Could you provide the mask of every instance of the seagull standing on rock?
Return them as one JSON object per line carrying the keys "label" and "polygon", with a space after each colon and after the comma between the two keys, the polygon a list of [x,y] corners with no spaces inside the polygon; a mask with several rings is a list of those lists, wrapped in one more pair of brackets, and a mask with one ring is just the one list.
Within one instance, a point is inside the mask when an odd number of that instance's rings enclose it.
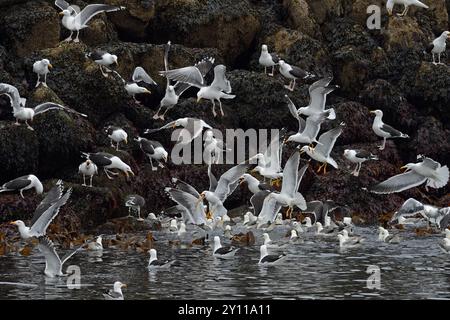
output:
{"label": "seagull standing on rock", "polygon": [[[119,150],[119,143],[123,141],[123,142],[128,143],[127,138],[128,138],[128,134],[121,128],[116,126],[108,126],[104,129],[111,141],[111,147],[114,147],[118,152]],[[115,142],[117,146],[114,146],[113,142]]]}
{"label": "seagull standing on rock", "polygon": [[109,169],[117,169],[123,172],[128,181],[130,172],[134,177],[134,174],[129,165],[124,162],[118,157],[105,152],[89,153],[83,153],[82,154],[87,160],[91,160],[95,165],[99,167],[103,167],[103,169],[108,179],[113,179],[109,174],[116,175],[120,174],[112,171]]}
{"label": "seagull standing on rock", "polygon": [[386,139],[389,138],[409,138],[409,136],[390,126],[382,122],[383,112],[380,110],[374,110],[369,112],[372,113],[376,115],[373,122],[372,128],[376,135],[383,138],[383,143],[380,147],[379,145],[379,150],[383,150],[385,149]]}
{"label": "seagull standing on rock", "polygon": [[98,169],[96,165],[90,160],[86,160],[86,161],[79,165],[79,173],[83,175],[83,182],[82,186],[87,186],[86,183],[86,176],[90,177],[90,182],[89,187],[92,187],[92,183],[93,177],[95,174],[98,174]]}
{"label": "seagull standing on rock", "polygon": [[269,54],[267,45],[263,44],[261,48],[261,53],[259,59],[259,64],[260,64],[265,67],[264,68],[265,74],[267,74],[267,69],[268,67],[272,67],[272,72],[267,75],[271,76],[275,76],[274,75],[275,64],[276,66],[280,60],[276,53],[270,53]]}
{"label": "seagull standing on rock", "polygon": [[73,41],[75,42],[79,42],[79,33],[81,29],[88,27],[87,24],[94,16],[103,12],[110,12],[117,11],[125,9],[125,7],[120,7],[103,4],[88,4],[82,11],[78,6],[70,4],[63,0],[56,0],[54,4],[62,10],[59,14],[63,16],[62,21],[63,26],[67,29],[71,31],[70,36],[64,41],[71,42],[73,33],[75,30],[77,33],[76,37]]}
{"label": "seagull standing on rock", "polygon": [[156,171],[158,168],[153,166],[153,160],[155,160],[160,168],[165,168],[161,161],[167,162],[168,158],[168,153],[162,145],[162,144],[157,141],[150,140],[140,137],[134,138],[139,144],[140,148],[147,156],[150,161],[151,167],[152,167],[152,171]]}
{"label": "seagull standing on rock", "polygon": [[98,64],[101,72],[104,77],[108,77],[108,74],[103,70],[103,66],[107,70],[105,71],[110,72],[107,67],[112,65],[113,64],[119,65],[118,64],[118,59],[117,55],[113,55],[105,51],[101,50],[94,50],[94,51],[87,54],[86,53],[86,57]]}
{"label": "seagull standing on rock", "polygon": [[[432,59],[433,64],[441,64],[441,55],[446,49],[446,42],[450,37],[450,31],[445,31],[437,38],[427,47],[426,52],[431,53],[432,53]],[[435,58],[435,54],[438,54],[438,62],[436,63]]]}
{"label": "seagull standing on rock", "polygon": [[42,194],[43,192],[43,186],[41,182],[36,176],[31,174],[32,175],[28,175],[17,178],[8,182],[7,182],[0,187],[0,192],[19,191],[20,194],[22,198],[24,198],[23,193],[23,191],[34,188],[37,194]]}
{"label": "seagull standing on rock", "polygon": [[279,63],[280,72],[285,78],[290,79],[290,84],[287,86],[285,86],[288,90],[293,91],[295,87],[296,81],[296,79],[307,79],[312,78],[315,76],[314,75],[298,67],[290,65],[283,60],[279,60],[278,65]]}
{"label": "seagull standing on rock", "polygon": [[[45,87],[47,87],[47,75],[50,71],[49,69],[54,68],[48,59],[41,59],[43,60],[36,61],[33,65],[33,72],[37,74],[38,77],[37,82],[35,87],[38,87],[41,82]],[[44,76],[44,82],[39,81],[41,76]]]}

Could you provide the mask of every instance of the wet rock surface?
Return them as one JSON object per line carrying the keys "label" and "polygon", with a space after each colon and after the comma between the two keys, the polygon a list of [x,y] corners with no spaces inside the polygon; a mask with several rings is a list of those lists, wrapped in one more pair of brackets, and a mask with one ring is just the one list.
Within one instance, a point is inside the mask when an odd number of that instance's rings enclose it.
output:
{"label": "wet rock surface", "polygon": [[[9,99],[0,96],[0,184],[21,175],[34,173],[44,181],[46,191],[59,177],[75,190],[55,223],[69,232],[92,230],[108,233],[157,228],[120,219],[129,213],[123,201],[128,194],[141,194],[147,202],[141,214],[157,213],[173,204],[164,191],[174,177],[189,182],[200,191],[208,189],[207,168],[201,164],[178,166],[170,162],[153,172],[148,161],[133,139],[147,128],[155,128],[180,117],[200,117],[215,128],[278,129],[297,130],[297,123],[288,112],[284,95],[288,95],[299,108],[308,105],[308,86],[311,82],[299,81],[294,93],[283,87],[289,82],[276,71],[274,77],[266,76],[258,62],[261,44],[266,44],[288,62],[321,76],[332,74],[339,89],[329,95],[327,105],[336,109],[337,119],[323,125],[324,131],[345,122],[346,126],[332,153],[339,165],[339,170],[332,169],[325,175],[316,173],[317,164],[312,161],[300,190],[308,201],[331,199],[346,206],[365,223],[374,223],[384,214],[394,212],[404,200],[411,196],[435,205],[448,205],[449,186],[426,193],[422,187],[393,195],[374,195],[362,189],[400,172],[400,166],[416,161],[416,154],[425,154],[444,164],[450,164],[450,88],[449,48],[442,58],[445,65],[432,65],[430,56],[424,53],[426,45],[448,27],[448,12],[444,10],[445,1],[435,1],[430,10],[412,9],[406,18],[388,17],[382,5],[382,30],[368,30],[365,23],[367,6],[378,1],[312,0],[278,1],[211,1],[201,0],[181,1],[133,1],[107,0],[108,4],[127,5],[128,10],[100,15],[91,21],[89,28],[81,32],[81,43],[60,43],[67,35],[52,3],[29,1],[0,1],[0,81],[15,85],[31,108],[45,101],[58,102],[88,115],[87,119],[60,111],[50,111],[37,117],[32,124],[36,131],[14,126]],[[157,73],[163,69],[163,44],[170,40],[173,44],[169,59],[171,69],[191,65],[205,57],[215,57],[217,63],[226,63],[235,99],[222,101],[226,117],[213,117],[209,100],[196,103],[196,89],[188,90],[163,121],[152,119],[165,92],[166,80]],[[103,77],[97,66],[84,55],[97,47],[118,55],[120,65],[112,67],[128,82],[135,66],[143,66],[159,85],[146,87],[153,93],[136,97],[143,103],[139,106],[125,92],[122,81],[116,76]],[[122,174],[110,181],[101,169],[94,179],[94,188],[82,187],[78,169],[83,151],[90,152],[104,151],[117,155],[131,166],[136,175],[127,180]],[[28,190],[26,200],[15,194],[0,193],[0,221],[6,222],[15,219],[29,219],[42,197]],[[389,140],[384,151],[380,152],[377,147],[382,141],[371,130],[373,117],[368,110],[382,109],[385,122],[410,135],[411,139]],[[349,174],[354,167],[342,157],[343,149],[364,148],[380,156],[380,161],[364,162],[359,178]],[[129,142],[118,151],[111,147],[103,128],[107,125],[122,126],[129,135]],[[35,88],[36,76],[32,71],[32,63],[47,57],[54,67],[48,75],[48,88]],[[230,209],[246,204],[251,194],[242,187],[224,204]],[[170,151],[173,145],[171,129],[152,134],[149,138],[158,140]],[[216,175],[222,174],[230,165],[213,167]],[[14,234],[13,229],[5,224],[1,228],[2,234]],[[290,145],[284,154],[285,160],[294,149]],[[82,7],[87,3],[74,1]]]}

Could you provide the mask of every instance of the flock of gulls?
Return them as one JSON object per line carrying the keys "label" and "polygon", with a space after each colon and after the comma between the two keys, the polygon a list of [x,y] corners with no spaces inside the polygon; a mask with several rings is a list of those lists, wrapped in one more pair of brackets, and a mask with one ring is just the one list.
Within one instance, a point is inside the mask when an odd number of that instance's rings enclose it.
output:
{"label": "flock of gulls", "polygon": [[[157,129],[147,129],[142,134],[148,136],[157,131],[182,127],[176,143],[189,144],[206,130],[205,148],[210,155],[205,171],[210,183],[208,190],[199,190],[186,182],[173,177],[172,185],[165,188],[165,192],[176,204],[158,216],[153,213],[142,219],[141,211],[147,202],[143,196],[135,194],[127,195],[124,204],[131,218],[136,212],[138,221],[153,220],[162,222],[163,229],[180,237],[188,233],[203,232],[205,241],[212,238],[213,256],[219,259],[233,259],[240,248],[221,244],[235,238],[238,231],[263,230],[263,243],[260,247],[259,265],[275,265],[283,262],[287,254],[277,252],[280,248],[301,243],[306,234],[334,237],[339,248],[344,249],[360,246],[365,238],[355,234],[349,209],[330,200],[306,200],[298,190],[311,161],[301,166],[301,155],[305,154],[320,165],[317,172],[327,173],[327,165],[339,170],[338,164],[331,155],[335,143],[346,127],[344,122],[321,134],[321,124],[336,119],[335,109],[325,107],[327,95],[340,87],[331,84],[333,76],[326,76],[322,78],[280,59],[276,53],[269,52],[267,45],[262,45],[259,62],[268,76],[274,76],[277,68],[282,77],[290,82],[285,86],[288,91],[294,91],[297,81],[314,81],[309,87],[310,102],[307,106],[298,108],[286,93],[286,109],[298,123],[298,132],[290,135],[285,133],[271,138],[266,150],[231,168],[219,177],[214,176],[213,169],[221,154],[227,151],[224,142],[214,137],[213,128],[202,119],[180,118]],[[165,46],[164,63],[165,69],[158,74],[167,78],[166,92],[153,119],[163,120],[167,112],[177,104],[181,95],[192,86],[198,88],[197,100],[211,100],[213,116],[224,115],[221,99],[233,99],[232,88],[224,65],[215,65],[214,58],[208,57],[191,66],[170,70],[168,58],[171,42]],[[63,264],[81,249],[103,251],[102,234],[93,241],[84,243],[60,258],[53,243],[46,235],[46,230],[70,198],[73,189],[64,190],[64,184],[60,179],[47,193],[36,209],[28,226],[21,220],[10,222],[17,227],[22,239],[37,238],[39,249],[47,261],[44,272],[47,277],[64,276]],[[417,155],[417,163],[409,163],[404,166],[405,171],[377,184],[366,188],[367,192],[386,194],[398,192],[423,185],[427,188],[443,188],[449,181],[449,169],[425,155]],[[392,217],[391,224],[414,225],[424,223],[445,232],[445,238],[438,244],[443,251],[450,253],[450,232],[447,228],[450,221],[450,207],[440,208],[411,199],[406,201]],[[116,76],[123,82],[124,90],[139,104],[136,94],[151,93],[147,86],[157,84],[142,67],[136,67],[129,82],[110,67],[119,62],[116,55],[96,49],[85,56],[97,64],[103,77]],[[86,160],[80,164],[78,170],[83,180],[82,186],[92,187],[94,176],[100,174],[99,167],[110,180],[122,172],[128,180],[134,174],[130,166],[116,155],[103,152],[81,154]],[[55,5],[61,9],[62,25],[72,32],[65,41],[72,41],[73,33],[77,34],[73,41],[78,42],[80,32],[94,16],[102,12],[120,11],[126,8],[100,4],[88,4],[83,10],[64,1],[56,0]],[[26,107],[26,100],[12,84],[0,83],[0,94],[9,96],[17,126],[21,120],[31,130],[30,122],[36,116],[54,109],[83,117],[87,116],[61,104],[46,102],[32,108]],[[170,155],[160,142],[136,135],[134,139],[148,158],[153,171],[164,169]],[[224,202],[241,185],[246,185],[252,194],[249,209],[242,217],[229,218]],[[37,176],[30,174],[4,183],[0,188],[0,192],[17,192],[24,198],[24,191],[34,189],[37,194],[44,194],[44,187]],[[383,139],[379,152],[385,148],[386,140],[395,138],[408,139],[408,135],[383,122],[382,110],[374,110],[373,133]],[[364,161],[378,161],[378,156],[366,150],[345,149],[343,157],[355,166],[351,174],[358,176]],[[110,140],[111,146],[118,152],[122,143],[128,143],[128,133],[120,127],[109,126],[104,128],[104,133]],[[34,63],[33,70],[37,75],[37,86],[47,86],[47,76],[53,66],[47,58]],[[148,269],[169,268],[175,261],[158,260],[156,249],[150,248]],[[427,50],[438,57],[438,63],[450,33],[446,30]],[[117,280],[111,290],[104,294],[105,299],[120,300],[124,298],[122,290],[126,285]],[[405,8],[401,15],[406,15],[410,5],[428,7],[416,0],[388,0],[387,6],[390,15],[395,3],[404,4]],[[400,241],[399,237],[380,226],[378,239],[383,242],[396,243]],[[269,234],[277,228],[286,228],[286,241],[282,244],[272,241]],[[283,147],[289,143],[295,144],[296,148],[283,167],[282,162]],[[293,217],[293,212],[297,208],[306,216],[302,222]],[[213,81],[208,84],[206,77],[210,72],[214,73]],[[280,211],[286,207],[284,215]]]}

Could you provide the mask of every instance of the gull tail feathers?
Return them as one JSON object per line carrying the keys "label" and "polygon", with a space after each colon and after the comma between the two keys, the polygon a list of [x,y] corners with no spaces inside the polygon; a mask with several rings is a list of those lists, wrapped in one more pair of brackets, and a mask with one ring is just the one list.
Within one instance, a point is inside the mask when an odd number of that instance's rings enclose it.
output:
{"label": "gull tail feathers", "polygon": [[448,182],[449,178],[449,170],[447,166],[443,166],[438,169],[436,174],[435,179],[428,179],[427,182],[427,186],[429,187],[436,188],[436,189],[444,187]]}

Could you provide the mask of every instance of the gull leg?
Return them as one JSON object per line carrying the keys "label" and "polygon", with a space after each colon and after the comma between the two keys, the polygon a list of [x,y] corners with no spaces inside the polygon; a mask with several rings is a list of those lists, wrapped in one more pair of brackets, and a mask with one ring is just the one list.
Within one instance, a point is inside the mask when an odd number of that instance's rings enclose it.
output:
{"label": "gull leg", "polygon": [[102,75],[106,78],[110,76],[108,74],[104,72],[102,65],[99,65],[100,69],[100,70],[102,73]]}
{"label": "gull leg", "polygon": [[160,162],[158,160],[158,165],[160,168],[164,168],[164,165]]}
{"label": "gull leg", "polygon": [[272,66],[272,72],[268,75],[270,76],[274,76],[274,66]]}
{"label": "gull leg", "polygon": [[212,100],[213,106],[213,110],[212,108],[213,114],[213,116],[216,117],[217,115],[216,111],[215,110],[215,103],[214,99]]}
{"label": "gull leg", "polygon": [[267,67],[265,65],[264,69],[264,73],[267,74]]}
{"label": "gull leg", "polygon": [[359,176],[359,173],[361,169],[362,165],[362,163],[358,163],[357,170],[355,173],[355,176]]}
{"label": "gull leg", "polygon": [[70,36],[63,41],[68,42],[72,41],[73,31],[71,31]]}
{"label": "gull leg", "polygon": [[119,142],[117,142],[116,147],[116,151],[119,151]]}
{"label": "gull leg", "polygon": [[324,174],[328,173],[327,172],[326,170],[327,168],[327,164],[329,163],[325,163],[324,168]]}
{"label": "gull leg", "polygon": [[166,109],[162,116],[160,116],[160,119],[164,121],[166,113],[168,112],[169,108],[166,108]]}
{"label": "gull leg", "polygon": [[90,183],[89,187],[90,187],[94,186],[92,185],[93,175],[91,175],[90,178]]}
{"label": "gull leg", "polygon": [[16,118],[16,122],[14,123],[16,126],[20,126],[19,120]]}
{"label": "gull leg", "polygon": [[22,197],[24,200],[23,189],[20,190],[20,191],[21,198]]}
{"label": "gull leg", "polygon": [[289,84],[290,85],[285,85],[284,87],[289,90],[291,90],[292,80],[291,80]]}
{"label": "gull leg", "polygon": [[141,221],[143,220],[141,217],[140,212],[140,208],[139,206],[137,210],[138,212],[138,219],[136,220]]}
{"label": "gull leg", "polygon": [[162,107],[161,105],[153,117],[153,119],[157,119],[161,116],[159,116],[159,112],[160,112]]}
{"label": "gull leg", "polygon": [[25,120],[25,124],[26,124],[28,129],[32,131],[34,131],[34,129],[28,124],[27,120]]}
{"label": "gull leg", "polygon": [[82,186],[86,186],[85,175],[84,173],[83,175],[83,182]]}
{"label": "gull leg", "polygon": [[323,162],[319,167],[317,171],[317,173],[321,173],[320,172],[324,166]]}
{"label": "gull leg", "polygon": [[383,143],[379,148],[379,150],[384,150],[385,149],[386,139],[387,138],[383,138]]}
{"label": "gull leg", "polygon": [[219,98],[218,102],[219,100],[220,111],[222,116],[224,116],[224,113],[222,107],[221,101]]}
{"label": "gull leg", "polygon": [[133,95],[133,98],[136,103],[140,105],[141,105],[141,102],[140,101],[136,99],[135,95]]}
{"label": "gull leg", "polygon": [[110,139],[110,146],[114,148],[115,147],[112,139]]}
{"label": "gull leg", "polygon": [[108,179],[113,180],[113,179],[108,173],[116,174],[111,172],[110,171],[105,168],[104,167],[104,171],[108,178]]}
{"label": "gull leg", "polygon": [[353,171],[350,173],[355,176],[356,176],[356,173],[358,168],[358,164],[357,164]]}
{"label": "gull leg", "polygon": [[151,157],[149,157],[152,169],[152,171],[157,171],[157,169],[158,168],[154,167],[153,162]]}
{"label": "gull leg", "polygon": [[294,78],[292,87],[291,91],[294,91],[296,83],[296,78],[295,80]]}
{"label": "gull leg", "polygon": [[435,59],[435,55],[432,51],[432,58],[433,62],[432,62],[435,66],[436,64]]}
{"label": "gull leg", "polygon": [[75,40],[74,38],[74,42],[78,43],[79,41],[79,36],[80,30],[77,30],[77,34]]}
{"label": "gull leg", "polygon": [[438,64],[442,64],[441,61],[441,53],[438,53]]}
{"label": "gull leg", "polygon": [[131,212],[131,207],[128,207],[128,217],[132,217]]}
{"label": "gull leg", "polygon": [[47,86],[47,82],[46,84],[47,80],[47,73],[45,73],[44,78],[44,82],[43,84],[46,88]]}
{"label": "gull leg", "polygon": [[37,82],[35,87],[38,87],[40,83],[40,74],[37,74],[38,76]]}

